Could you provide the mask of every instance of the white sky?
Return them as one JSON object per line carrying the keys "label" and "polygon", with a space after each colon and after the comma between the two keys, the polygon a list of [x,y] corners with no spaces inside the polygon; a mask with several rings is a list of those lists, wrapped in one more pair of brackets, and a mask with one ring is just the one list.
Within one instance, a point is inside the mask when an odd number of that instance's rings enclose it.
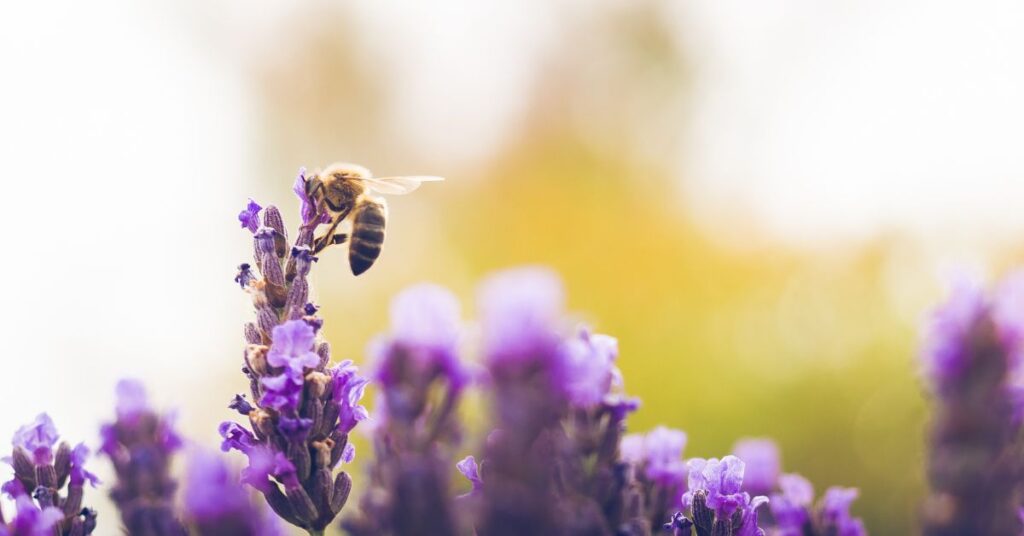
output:
{"label": "white sky", "polygon": [[698,181],[692,186],[700,202],[741,198],[771,226],[790,237],[820,239],[836,232],[861,236],[889,226],[930,233],[964,229],[974,237],[1019,236],[1024,230],[1020,207],[1024,196],[1024,25],[1024,5],[1014,2],[889,1],[825,2],[806,0],[766,3],[721,0],[688,3],[690,37],[700,62],[690,158],[684,169]]}

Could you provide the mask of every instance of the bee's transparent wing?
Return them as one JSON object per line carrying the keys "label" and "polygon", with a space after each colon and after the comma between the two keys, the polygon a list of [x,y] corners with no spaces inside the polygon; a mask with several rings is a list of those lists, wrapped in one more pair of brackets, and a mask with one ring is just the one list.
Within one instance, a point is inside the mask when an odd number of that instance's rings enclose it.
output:
{"label": "bee's transparent wing", "polygon": [[398,195],[407,194],[417,189],[422,182],[428,182],[443,181],[444,177],[430,176],[399,176],[395,177],[380,177],[363,179],[370,188],[379,193],[394,195]]}

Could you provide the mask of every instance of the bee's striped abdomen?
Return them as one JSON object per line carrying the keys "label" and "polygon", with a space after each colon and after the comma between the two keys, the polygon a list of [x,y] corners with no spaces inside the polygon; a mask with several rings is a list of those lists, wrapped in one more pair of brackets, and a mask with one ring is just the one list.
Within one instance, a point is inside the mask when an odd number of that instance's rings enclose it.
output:
{"label": "bee's striped abdomen", "polygon": [[371,267],[379,255],[384,239],[386,212],[383,200],[378,199],[374,200],[367,200],[359,204],[355,213],[349,247],[349,256],[350,266],[353,274],[358,276]]}

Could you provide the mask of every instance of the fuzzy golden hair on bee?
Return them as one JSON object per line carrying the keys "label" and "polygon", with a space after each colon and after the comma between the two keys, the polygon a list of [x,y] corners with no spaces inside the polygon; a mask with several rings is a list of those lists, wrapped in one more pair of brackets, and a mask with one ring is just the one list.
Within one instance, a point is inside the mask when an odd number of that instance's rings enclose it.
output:
{"label": "fuzzy golden hair on bee", "polygon": [[[354,275],[360,275],[370,268],[379,256],[383,243],[387,217],[387,204],[383,198],[375,196],[371,192],[392,195],[402,195],[414,191],[424,182],[440,181],[444,178],[433,176],[416,176],[374,177],[367,168],[355,164],[340,162],[329,165],[306,182],[306,193],[317,209],[330,215],[330,224],[327,231],[314,239],[313,253],[317,254],[330,246],[349,242],[349,265]],[[351,235],[336,232],[343,222],[351,222]]]}

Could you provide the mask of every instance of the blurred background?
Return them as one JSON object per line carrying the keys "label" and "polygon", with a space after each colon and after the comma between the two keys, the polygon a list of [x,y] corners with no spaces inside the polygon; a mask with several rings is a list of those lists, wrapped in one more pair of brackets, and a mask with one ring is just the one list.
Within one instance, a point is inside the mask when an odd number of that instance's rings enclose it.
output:
{"label": "blurred background", "polygon": [[[388,299],[409,283],[430,280],[454,289],[472,318],[474,284],[491,270],[527,263],[546,263],[563,274],[573,311],[620,341],[626,388],[645,402],[630,424],[635,432],[663,423],[689,432],[688,456],[721,456],[740,436],[773,436],[782,446],[784,470],[804,473],[820,490],[833,483],[861,488],[855,509],[875,535],[912,531],[923,488],[923,438],[928,412],[916,357],[920,321],[953,270],[995,276],[1024,257],[1024,98],[1024,8],[1012,2],[793,0],[757,4],[733,0],[334,2],[58,0],[0,7],[0,225],[7,233],[0,311],[5,412],[0,413],[0,437],[46,409],[67,438],[97,444],[97,423],[112,418],[113,384],[122,375],[145,379],[158,406],[178,409],[181,427],[199,446],[214,447],[228,397],[246,387],[240,372],[242,324],[251,316],[247,298],[230,279],[252,249],[235,216],[248,198],[279,205],[294,225],[298,211],[290,188],[297,170],[347,159],[383,174],[436,174],[449,180],[392,200],[387,244],[377,266],[356,280],[348,272],[343,249],[324,254],[313,275],[335,356],[362,360],[368,338],[386,328]],[[116,516],[100,493],[92,493],[107,524]],[[102,476],[111,476],[105,460],[94,461]]]}

